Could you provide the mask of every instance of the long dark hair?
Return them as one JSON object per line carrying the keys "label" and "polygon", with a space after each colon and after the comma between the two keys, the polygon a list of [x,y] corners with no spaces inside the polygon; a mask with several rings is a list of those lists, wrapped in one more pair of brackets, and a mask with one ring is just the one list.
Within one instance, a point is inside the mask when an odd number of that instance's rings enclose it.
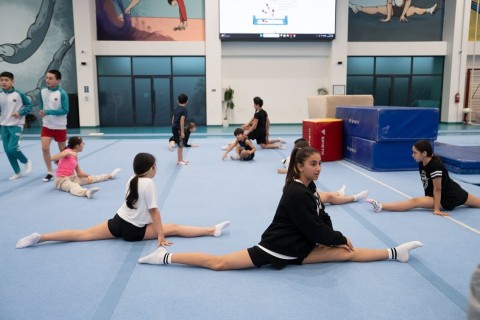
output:
{"label": "long dark hair", "polygon": [[314,154],[319,153],[318,150],[309,146],[305,146],[301,147],[294,147],[291,154],[289,166],[287,172],[284,189],[289,185],[293,183],[295,179],[300,179],[300,173],[298,170],[298,164],[304,164],[307,158]]}
{"label": "long dark hair", "polygon": [[419,140],[414,144],[414,148],[420,152],[422,152],[420,153],[426,152],[427,156],[430,157],[434,158],[440,161],[441,163],[441,158],[435,155],[434,156],[433,149],[431,143],[427,140]]}
{"label": "long dark hair", "polygon": [[126,204],[129,209],[134,209],[139,196],[138,191],[138,179],[143,176],[154,166],[156,161],[154,156],[148,153],[138,153],[135,157],[133,163],[133,168],[135,175],[130,182],[129,189],[126,196]]}
{"label": "long dark hair", "polygon": [[77,136],[73,136],[69,138],[66,148],[72,149],[78,145],[80,145],[83,141],[83,139],[81,137]]}

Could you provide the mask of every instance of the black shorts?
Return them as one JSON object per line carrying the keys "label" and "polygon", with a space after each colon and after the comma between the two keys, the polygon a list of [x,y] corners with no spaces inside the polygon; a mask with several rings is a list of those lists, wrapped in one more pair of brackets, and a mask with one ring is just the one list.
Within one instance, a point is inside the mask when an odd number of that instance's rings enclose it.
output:
{"label": "black shorts", "polygon": [[266,138],[266,132],[264,131],[260,131],[256,129],[251,132],[248,133],[248,138],[251,140],[256,140],[257,142],[257,144],[265,144],[267,143]]}
{"label": "black shorts", "polygon": [[183,148],[184,146],[183,142],[183,138],[180,137],[180,128],[176,128],[172,127],[173,138],[174,142],[178,145],[179,148]]}
{"label": "black shorts", "polygon": [[259,268],[264,265],[271,265],[278,269],[282,269],[286,266],[290,264],[297,265],[301,265],[304,259],[300,258],[293,259],[289,260],[283,259],[278,258],[269,254],[257,246],[252,247],[247,249],[247,250],[252,261],[255,266]]}
{"label": "black shorts", "polygon": [[392,9],[392,17],[401,17],[402,14],[404,9],[404,6],[398,7],[400,6],[393,6]]}
{"label": "black shorts", "polygon": [[456,207],[462,205],[466,202],[468,198],[468,194],[469,193],[462,189],[458,191],[458,193],[452,196],[446,197],[442,196],[441,201],[441,205],[443,209],[450,211],[454,209]]}
{"label": "black shorts", "polygon": [[251,154],[250,154],[246,157],[242,158],[243,161],[248,161],[253,160],[255,154],[253,153]]}
{"label": "black shorts", "polygon": [[136,241],[140,241],[144,239],[146,231],[146,225],[142,227],[138,227],[124,220],[117,214],[113,218],[108,221],[108,228],[110,232],[113,236],[117,238],[121,238],[127,241],[133,242]]}

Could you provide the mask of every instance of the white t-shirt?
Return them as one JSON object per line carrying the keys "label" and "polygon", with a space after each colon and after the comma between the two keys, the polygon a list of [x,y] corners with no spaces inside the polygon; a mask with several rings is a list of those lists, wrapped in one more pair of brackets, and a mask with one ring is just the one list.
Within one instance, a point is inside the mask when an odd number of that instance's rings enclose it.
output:
{"label": "white t-shirt", "polygon": [[[153,222],[152,218],[149,212],[149,209],[158,208],[157,201],[157,194],[156,187],[154,181],[150,178],[142,178],[142,177],[138,179],[138,192],[139,196],[134,209],[130,209],[126,204],[126,202],[124,202],[117,212],[120,217],[126,221],[138,227],[142,227]],[[127,194],[132,177],[127,183],[126,188],[125,195]]]}

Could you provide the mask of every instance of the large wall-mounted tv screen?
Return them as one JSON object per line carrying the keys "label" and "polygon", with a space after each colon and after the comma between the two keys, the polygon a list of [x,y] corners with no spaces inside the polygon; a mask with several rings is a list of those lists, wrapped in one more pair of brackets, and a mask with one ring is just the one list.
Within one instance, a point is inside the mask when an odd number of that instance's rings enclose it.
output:
{"label": "large wall-mounted tv screen", "polygon": [[336,0],[266,0],[262,1],[256,0],[219,0],[220,12],[220,39],[226,41],[314,41],[331,40],[335,39]]}

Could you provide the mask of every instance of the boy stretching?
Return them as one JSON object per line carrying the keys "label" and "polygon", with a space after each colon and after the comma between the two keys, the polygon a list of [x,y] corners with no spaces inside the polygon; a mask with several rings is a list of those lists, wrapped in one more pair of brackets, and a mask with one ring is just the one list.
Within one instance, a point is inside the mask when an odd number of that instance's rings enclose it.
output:
{"label": "boy stretching", "polygon": [[231,160],[241,160],[248,161],[253,159],[255,154],[256,149],[251,141],[245,135],[243,129],[237,128],[234,132],[236,139],[234,142],[229,145],[222,158],[224,160],[226,159],[229,152],[234,148],[236,148],[236,154],[231,156]]}

